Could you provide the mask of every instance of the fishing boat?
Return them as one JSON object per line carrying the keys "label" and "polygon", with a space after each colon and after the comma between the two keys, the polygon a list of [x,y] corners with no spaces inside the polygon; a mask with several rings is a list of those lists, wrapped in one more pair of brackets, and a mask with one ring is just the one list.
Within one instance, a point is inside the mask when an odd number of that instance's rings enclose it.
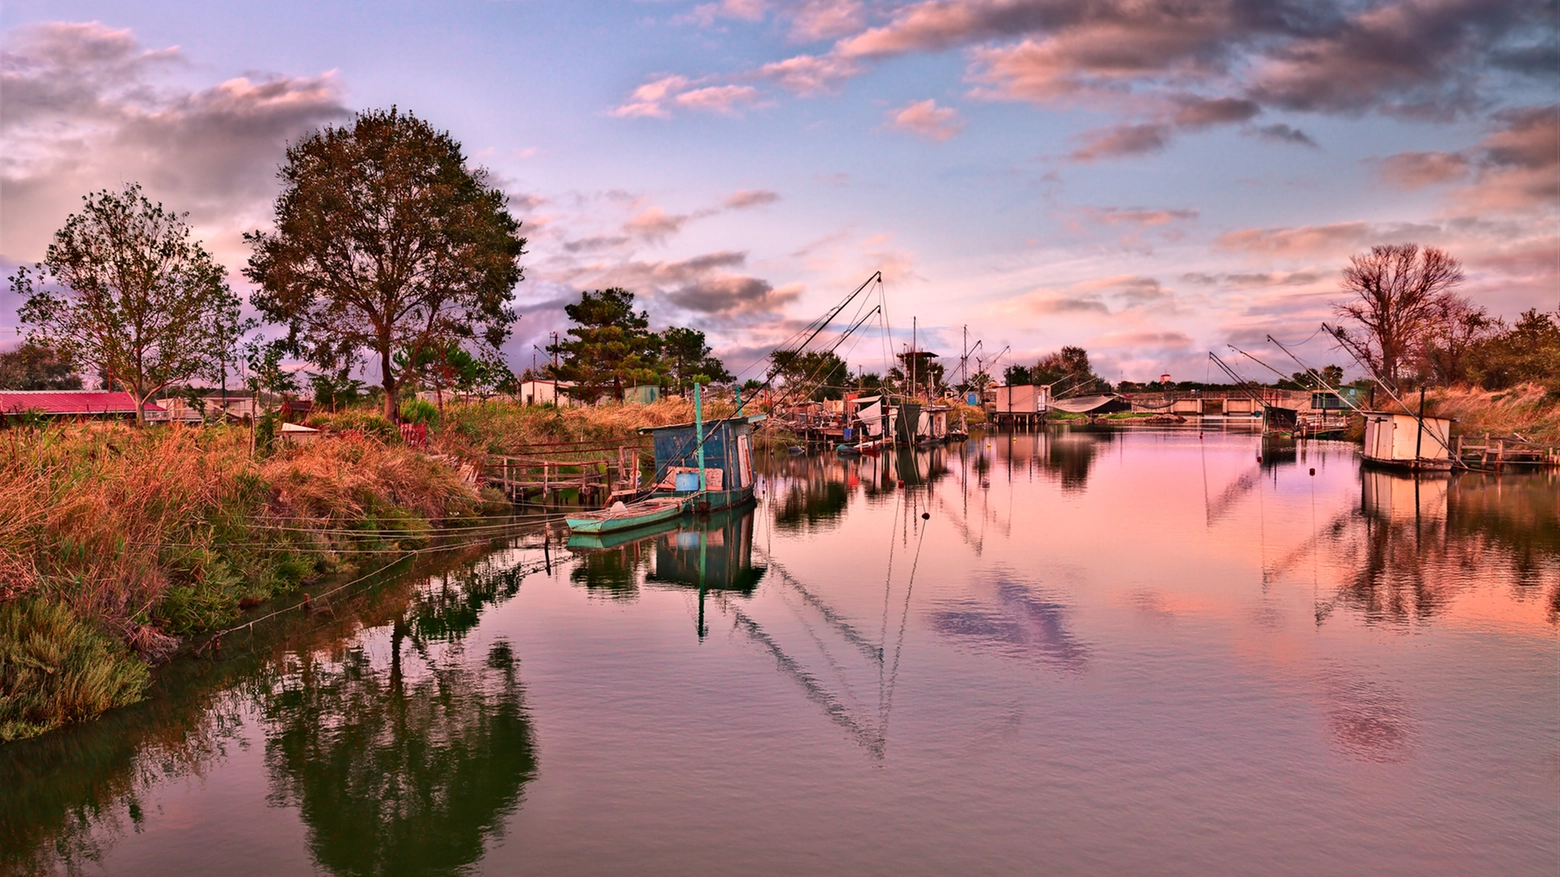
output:
{"label": "fishing boat", "polygon": [[572,534],[587,534],[598,535],[639,530],[679,518],[684,510],[684,502],[681,498],[652,496],[648,499],[631,503],[616,502],[609,508],[596,511],[582,512],[566,517],[566,522]]}

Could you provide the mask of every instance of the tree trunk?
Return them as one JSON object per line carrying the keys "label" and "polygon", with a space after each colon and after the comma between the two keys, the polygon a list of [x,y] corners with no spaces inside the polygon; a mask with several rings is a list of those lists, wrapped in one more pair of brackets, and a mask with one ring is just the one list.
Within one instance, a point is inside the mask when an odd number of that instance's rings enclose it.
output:
{"label": "tree trunk", "polygon": [[381,348],[382,385],[385,393],[384,408],[384,415],[392,424],[399,423],[396,395],[396,384],[393,374],[391,356],[389,346],[385,345]]}

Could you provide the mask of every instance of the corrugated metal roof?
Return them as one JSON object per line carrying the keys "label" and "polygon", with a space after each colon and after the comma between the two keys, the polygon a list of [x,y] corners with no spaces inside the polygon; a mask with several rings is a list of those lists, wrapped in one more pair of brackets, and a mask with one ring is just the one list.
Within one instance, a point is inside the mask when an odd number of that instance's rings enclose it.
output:
{"label": "corrugated metal roof", "polygon": [[[92,390],[66,391],[28,391],[0,390],[0,413],[13,414],[29,411],[38,411],[50,415],[79,415],[134,414],[136,407],[134,400],[128,392]],[[147,412],[160,412],[165,409],[151,402],[146,405]]]}

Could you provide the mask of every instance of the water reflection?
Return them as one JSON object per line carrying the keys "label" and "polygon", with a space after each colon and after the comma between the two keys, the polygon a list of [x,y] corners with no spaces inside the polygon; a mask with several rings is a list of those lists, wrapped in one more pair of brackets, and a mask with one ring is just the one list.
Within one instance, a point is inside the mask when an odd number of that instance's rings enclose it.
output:
{"label": "water reflection", "polygon": [[978,584],[974,590],[992,590],[992,600],[982,601],[966,598],[942,601],[930,615],[931,626],[941,635],[957,641],[1016,657],[1034,657],[1067,671],[1080,671],[1086,666],[1088,649],[1069,630],[1068,607],[1058,601],[1041,596],[1029,585],[1013,580],[1008,574],[998,573],[990,581]]}
{"label": "water reflection", "polygon": [[1340,577],[1335,598],[1317,607],[1319,622],[1338,604],[1360,611],[1367,622],[1401,625],[1432,620],[1462,592],[1483,582],[1510,581],[1517,601],[1546,598],[1553,612],[1560,603],[1560,496],[1548,476],[1515,476],[1408,474],[1366,468],[1361,473],[1361,500],[1357,512],[1345,512],[1317,534],[1318,550],[1336,553]]}
{"label": "water reflection", "polygon": [[[310,831],[310,851],[320,867],[333,874],[449,872],[475,861],[505,815],[518,807],[522,786],[535,775],[534,744],[512,651],[503,641],[469,658],[462,643],[484,610],[515,595],[530,564],[503,552],[449,570],[398,564],[377,577],[383,582],[318,604],[317,613],[284,613],[246,642],[230,640],[223,654],[178,661],[161,671],[149,699],[94,722],[3,747],[0,758],[0,872],[80,874],[101,864],[124,837],[145,830],[159,793],[171,782],[219,771],[232,752],[262,733],[274,805],[295,807]],[[380,656],[367,643],[387,639],[390,654]]]}
{"label": "water reflection", "polygon": [[[462,649],[452,647],[434,655],[415,639],[411,625],[399,619],[393,627],[389,667],[384,666],[361,644],[334,661],[304,654],[297,666],[270,682],[262,705],[267,734],[265,757],[272,784],[271,803],[296,807],[309,829],[309,846],[315,862],[335,875],[448,873],[477,861],[504,818],[519,806],[524,785],[536,775],[535,745],[511,648],[502,641],[491,646],[480,661],[468,661]],[[418,670],[407,669],[408,649],[422,658]]]}

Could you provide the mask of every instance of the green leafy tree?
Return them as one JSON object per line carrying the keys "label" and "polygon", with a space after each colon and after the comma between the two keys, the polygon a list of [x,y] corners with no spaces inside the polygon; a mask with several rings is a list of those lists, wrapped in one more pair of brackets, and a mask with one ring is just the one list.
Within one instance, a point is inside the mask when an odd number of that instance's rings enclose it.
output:
{"label": "green leafy tree", "polygon": [[1477,376],[1482,386],[1494,390],[1505,389],[1522,382],[1541,382],[1554,393],[1560,393],[1560,310],[1552,315],[1535,309],[1525,310],[1509,330],[1496,334],[1481,343],[1471,355],[1470,373]]}
{"label": "green leafy tree", "polygon": [[0,389],[21,390],[68,390],[81,389],[83,385],[82,377],[74,372],[70,365],[54,348],[28,341],[15,350],[0,353]]}
{"label": "green leafy tree", "polygon": [[138,423],[145,423],[145,404],[164,387],[200,376],[213,376],[230,356],[239,324],[239,300],[229,289],[224,270],[192,235],[185,216],[148,201],[138,184],[129,184],[120,192],[103,191],[83,197],[84,209],[68,217],[38,265],[21,267],[10,279],[12,291],[25,299],[18,317],[31,327],[29,340],[54,348],[72,367],[98,372],[135,397]]}
{"label": "green leafy tree", "polygon": [[558,365],[547,368],[550,378],[576,383],[575,394],[587,402],[594,402],[610,391],[614,399],[621,401],[627,386],[659,383],[663,374],[660,358],[662,339],[649,331],[647,312],[634,312],[634,294],[621,287],[603,290],[583,291],[579,302],[565,306],[565,311],[574,325],[565,333],[568,337],[548,346],[546,351],[559,357]]}
{"label": "green leafy tree", "polygon": [[257,336],[244,346],[244,357],[248,370],[246,383],[253,396],[255,406],[251,432],[251,452],[270,450],[278,428],[277,417],[270,404],[276,397],[298,392],[299,386],[296,375],[283,367],[288,347],[284,342],[267,342],[263,336]]}
{"label": "green leafy tree", "polygon": [[348,369],[339,369],[334,372],[324,373],[310,373],[309,378],[310,386],[316,406],[324,409],[335,410],[349,406],[361,397],[364,385],[363,381],[352,378]]}
{"label": "green leafy tree", "polygon": [[729,383],[733,378],[719,359],[714,357],[702,331],[689,328],[673,327],[661,333],[662,347],[661,356],[674,391],[684,393],[696,379],[701,383]]}
{"label": "green leafy tree", "polygon": [[244,273],[259,286],[251,301],[270,320],[287,326],[292,347],[321,368],[338,369],[376,356],[380,366],[385,417],[395,420],[402,369],[394,354],[466,341],[497,351],[519,316],[509,306],[511,290],[524,278],[520,260],[526,243],[500,189],[489,186],[486,170],[468,168],[459,143],[421,120],[393,109],[360,113],[351,126],[324,128],[290,147],[279,175],[284,188],[275,205],[275,231],[246,234],[254,252]]}
{"label": "green leafy tree", "polygon": [[781,379],[787,395],[792,399],[803,398],[817,401],[843,398],[843,388],[852,383],[848,365],[832,351],[815,351],[800,353],[795,351],[777,350],[771,356],[772,374]]}
{"label": "green leafy tree", "polygon": [[1034,384],[1056,384],[1071,377],[1077,377],[1080,382],[1094,377],[1091,364],[1086,350],[1077,346],[1064,346],[1060,351],[1047,354],[1041,358],[1031,372]]}
{"label": "green leafy tree", "polygon": [[1006,385],[1013,386],[1030,385],[1035,382],[1030,368],[1020,364],[1014,364],[1007,367],[1004,371],[1004,381]]}

